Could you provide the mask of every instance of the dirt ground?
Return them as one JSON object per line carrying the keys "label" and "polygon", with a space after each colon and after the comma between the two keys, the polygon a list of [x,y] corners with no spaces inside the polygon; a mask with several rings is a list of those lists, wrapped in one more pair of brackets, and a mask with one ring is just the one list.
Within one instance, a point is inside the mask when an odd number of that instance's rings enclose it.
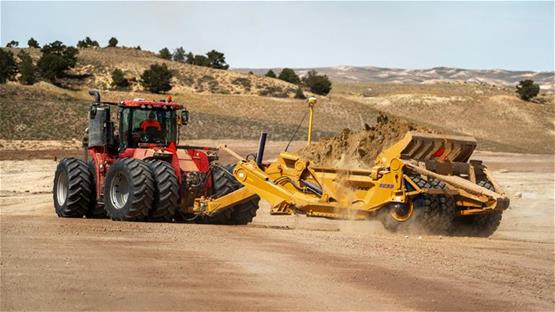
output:
{"label": "dirt ground", "polygon": [[[387,233],[377,221],[351,222],[293,216],[270,216],[268,206],[263,202],[253,223],[246,226],[221,226],[188,224],[115,222],[107,220],[63,219],[56,217],[52,203],[51,187],[56,162],[52,159],[0,160],[1,310],[379,310],[523,310],[552,311],[554,307],[554,178],[553,155],[532,155],[480,152],[474,157],[486,161],[511,198],[511,208],[505,213],[500,229],[489,239],[454,237],[404,235]],[[226,141],[229,145],[241,153],[254,152],[255,142]],[[284,143],[270,144],[267,156],[271,159]],[[197,142],[218,145],[213,141]]]}

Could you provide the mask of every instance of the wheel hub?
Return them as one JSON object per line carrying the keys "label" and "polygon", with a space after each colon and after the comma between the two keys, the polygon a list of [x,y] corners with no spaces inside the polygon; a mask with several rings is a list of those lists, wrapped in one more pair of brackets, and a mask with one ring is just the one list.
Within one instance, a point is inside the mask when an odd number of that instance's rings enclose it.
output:
{"label": "wheel hub", "polygon": [[401,203],[396,203],[392,205],[390,209],[390,213],[393,219],[397,221],[402,222],[407,221],[413,214],[413,205],[409,205]]}
{"label": "wheel hub", "polygon": [[129,185],[127,177],[123,173],[118,173],[114,178],[111,183],[110,188],[110,192],[109,197],[112,204],[114,208],[118,209],[122,209],[126,204],[128,200],[129,194]]}
{"label": "wheel hub", "polygon": [[65,171],[62,170],[58,178],[56,188],[56,196],[59,206],[63,206],[65,203],[67,199],[68,191],[68,177]]}

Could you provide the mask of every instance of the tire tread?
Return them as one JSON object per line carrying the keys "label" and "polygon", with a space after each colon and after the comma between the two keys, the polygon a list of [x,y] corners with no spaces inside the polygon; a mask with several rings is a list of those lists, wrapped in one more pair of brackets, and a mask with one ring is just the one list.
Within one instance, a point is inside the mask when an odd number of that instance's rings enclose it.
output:
{"label": "tire tread", "polygon": [[[199,222],[212,224],[235,225],[245,225],[251,222],[256,215],[260,198],[257,196],[253,196],[244,202],[237,205],[218,212],[211,215],[206,215],[200,218]],[[244,186],[236,180],[232,173],[234,168],[233,164],[223,166],[216,165],[212,166],[214,197],[218,198],[239,189]]]}
{"label": "tire tread", "polygon": [[[105,206],[110,219],[121,221],[144,221],[147,217],[153,203],[154,197],[154,178],[150,167],[143,161],[133,158],[124,158],[117,161],[111,166],[106,179],[104,194],[105,194]],[[115,209],[109,199],[109,187],[114,174],[113,170],[125,170],[126,167],[129,173],[128,181],[131,186],[129,191],[133,190],[133,194],[129,194],[129,199],[131,203],[128,208]]]}
{"label": "tire tread", "polygon": [[157,159],[150,159],[145,161],[153,173],[155,183],[154,202],[148,216],[149,221],[158,221],[167,222],[172,221],[179,202],[179,187],[176,173],[171,164],[165,161]]}
{"label": "tire tread", "polygon": [[[74,158],[64,158],[59,163],[57,167],[53,189],[53,197],[57,215],[60,217],[81,218],[87,213],[91,200],[93,191],[92,184],[92,176],[86,163],[82,160]],[[61,170],[65,170],[68,178],[68,187],[66,200],[64,205],[60,206],[57,201],[57,182],[58,176]]]}

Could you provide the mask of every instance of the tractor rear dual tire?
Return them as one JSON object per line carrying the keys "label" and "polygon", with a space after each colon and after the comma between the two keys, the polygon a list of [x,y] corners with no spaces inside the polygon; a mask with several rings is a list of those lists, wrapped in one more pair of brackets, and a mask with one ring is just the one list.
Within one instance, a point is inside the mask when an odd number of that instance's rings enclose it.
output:
{"label": "tractor rear dual tire", "polygon": [[106,181],[104,187],[104,203],[107,214],[112,220],[125,221],[143,221],[147,219],[153,206],[155,189],[155,181],[152,171],[146,162],[132,158],[124,158],[116,161],[110,168],[106,176]]}
{"label": "tractor rear dual tire", "polygon": [[[213,214],[200,216],[197,220],[198,223],[229,225],[245,225],[251,222],[256,215],[260,198],[257,196],[252,196],[241,203],[229,208],[224,209]],[[241,183],[236,180],[232,173],[235,165],[230,165],[222,166],[216,165],[212,167],[213,189],[213,197],[218,198],[244,187]]]}

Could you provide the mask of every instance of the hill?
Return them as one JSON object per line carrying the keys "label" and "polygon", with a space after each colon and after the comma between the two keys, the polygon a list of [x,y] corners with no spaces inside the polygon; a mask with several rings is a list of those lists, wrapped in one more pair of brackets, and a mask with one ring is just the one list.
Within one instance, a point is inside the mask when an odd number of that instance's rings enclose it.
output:
{"label": "hill", "polygon": [[[261,131],[270,132],[270,139],[283,141],[290,139],[308,109],[303,100],[281,99],[259,96],[233,95],[187,92],[170,93],[177,102],[184,104],[191,113],[191,123],[182,129],[182,137],[189,139],[213,139],[220,138],[243,139],[257,139]],[[2,119],[0,126],[0,139],[80,139],[87,122],[87,114],[91,99],[84,89],[76,91],[63,89],[42,82],[31,86],[24,86],[14,83],[0,85],[0,115]],[[315,138],[332,135],[346,127],[359,128],[363,117],[370,122],[378,113],[371,107],[347,100],[339,102],[322,100],[322,105],[315,117]],[[142,92],[107,91],[102,92],[103,100],[114,101],[132,98],[159,99],[160,96]],[[306,137],[306,128],[307,118],[295,137],[302,139]]]}
{"label": "hill", "polygon": [[[29,87],[12,82],[0,86],[0,139],[80,140],[87,121],[87,112],[91,99],[86,90],[93,87],[100,89],[104,100],[113,101],[132,98],[159,99],[164,96],[147,93],[136,83],[127,91],[109,90],[110,74],[115,67],[125,70],[128,77],[135,80],[143,69],[156,62],[163,62],[179,73],[173,82],[175,86],[168,94],[191,110],[191,123],[180,132],[183,139],[256,139],[262,130],[270,133],[270,141],[288,141],[307,112],[306,102],[291,97],[296,86],[274,79],[230,71],[225,71],[162,60],[152,53],[139,50],[111,49],[80,49],[78,65],[67,82],[70,88],[61,88],[42,81]],[[544,93],[534,102],[524,102],[515,96],[514,89],[497,85],[450,82],[439,82],[431,84],[413,83],[376,83],[335,81],[331,93],[326,97],[319,97],[315,115],[315,139],[332,136],[345,128],[362,129],[365,123],[372,125],[379,114],[383,112],[442,133],[473,135],[478,139],[481,149],[510,152],[554,153],[555,125],[555,107],[552,93]],[[295,138],[301,140],[306,137],[306,118]],[[261,92],[266,88],[278,91],[274,94]],[[33,50],[34,58],[38,57],[39,50]],[[250,82],[251,88],[244,87]]]}
{"label": "hill", "polygon": [[523,101],[514,95],[514,89],[495,86],[458,83],[439,83],[428,85],[416,84],[336,83],[335,95],[369,106],[376,110],[391,114],[447,133],[472,135],[478,139],[481,148],[503,151],[538,153],[553,153],[555,148],[555,106],[553,94],[543,94],[533,102]]}
{"label": "hill", "polygon": [[[193,92],[198,93],[256,95],[282,98],[293,97],[296,87],[293,85],[280,80],[232,71],[208,68],[162,59],[152,52],[139,50],[132,48],[87,48],[78,50],[77,63],[74,69],[68,71],[68,78],[63,81],[65,86],[73,90],[92,88],[103,90],[110,90],[111,74],[115,68],[121,69],[131,84],[130,91],[139,92],[143,89],[138,82],[143,71],[153,64],[158,63],[164,63],[175,73],[172,83],[173,87],[172,92]],[[28,48],[22,49],[13,48],[9,49],[16,55],[21,49],[29,52],[35,61],[40,57],[40,50]]]}
{"label": "hill", "polygon": [[[313,69],[328,76],[331,80],[339,82],[359,82],[382,83],[434,83],[447,81],[508,86],[515,86],[520,80],[530,79],[540,84],[542,90],[549,90],[553,91],[554,87],[555,72],[516,71],[504,70],[500,69],[486,70],[479,70],[444,67],[436,67],[428,69],[406,69],[388,68],[369,66],[352,66],[344,65],[343,66],[312,68],[298,68],[294,70],[300,75],[305,75],[308,71]],[[257,74],[263,75],[269,69],[237,69],[238,71],[245,72],[251,71]],[[279,73],[280,69],[273,69]]]}

